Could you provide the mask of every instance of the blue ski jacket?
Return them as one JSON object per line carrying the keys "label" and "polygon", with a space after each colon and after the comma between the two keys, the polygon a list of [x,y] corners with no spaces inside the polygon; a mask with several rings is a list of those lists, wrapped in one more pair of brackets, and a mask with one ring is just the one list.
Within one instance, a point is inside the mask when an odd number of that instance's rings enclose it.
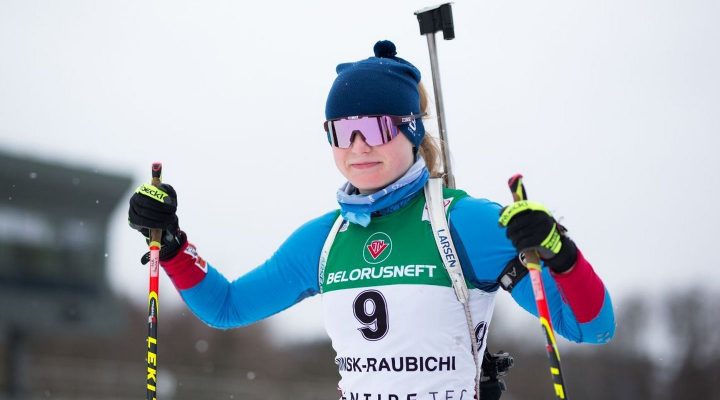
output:
{"label": "blue ski jacket", "polygon": [[[299,226],[268,260],[237,279],[230,281],[199,255],[194,245],[187,242],[176,256],[162,265],[192,312],[210,326],[223,329],[238,327],[253,323],[279,312],[319,292],[318,267],[321,250],[338,213],[336,209]],[[582,253],[578,250],[578,260],[573,268],[565,274],[557,274],[543,267],[542,276],[554,328],[560,335],[575,342],[604,343],[612,338],[615,328],[614,315],[610,296],[604,285]],[[498,217],[502,206],[488,200],[466,197],[457,201],[449,214],[449,224],[466,277],[475,287],[488,291],[499,290],[498,279],[510,260],[518,256],[505,234],[505,229],[498,226]],[[531,314],[537,315],[533,292],[528,274],[517,282],[511,290],[512,297],[518,305]]]}

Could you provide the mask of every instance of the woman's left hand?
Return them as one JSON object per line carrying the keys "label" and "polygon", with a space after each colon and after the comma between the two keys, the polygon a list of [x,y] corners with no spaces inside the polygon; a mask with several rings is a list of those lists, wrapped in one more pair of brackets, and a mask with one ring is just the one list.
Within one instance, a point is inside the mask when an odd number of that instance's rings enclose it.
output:
{"label": "woman's left hand", "polygon": [[577,258],[577,249],[573,241],[565,235],[566,230],[563,226],[558,224],[545,206],[539,203],[523,200],[514,203],[502,209],[499,220],[500,225],[507,228],[506,235],[518,252],[533,250],[537,251],[540,256],[553,271],[560,273],[568,271],[575,263]]}

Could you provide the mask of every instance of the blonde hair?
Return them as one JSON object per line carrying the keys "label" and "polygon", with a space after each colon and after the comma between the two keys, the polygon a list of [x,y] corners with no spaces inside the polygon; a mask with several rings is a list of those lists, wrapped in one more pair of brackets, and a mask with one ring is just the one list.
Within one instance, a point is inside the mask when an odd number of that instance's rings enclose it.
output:
{"label": "blonde hair", "polygon": [[[441,177],[444,172],[442,165],[441,144],[440,139],[430,136],[426,126],[425,130],[425,134],[418,150],[419,155],[424,159],[431,177]],[[430,118],[427,114],[429,101],[427,92],[422,82],[418,82],[418,89],[420,100],[420,109],[427,115],[422,119],[427,120]]]}

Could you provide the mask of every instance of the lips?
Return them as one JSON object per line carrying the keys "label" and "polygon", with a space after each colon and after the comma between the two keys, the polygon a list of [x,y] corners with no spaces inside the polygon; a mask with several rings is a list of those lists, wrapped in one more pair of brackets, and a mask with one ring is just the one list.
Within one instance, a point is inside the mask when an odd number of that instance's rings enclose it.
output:
{"label": "lips", "polygon": [[350,166],[351,168],[364,169],[371,168],[380,164],[380,162],[360,162],[356,163],[351,163]]}

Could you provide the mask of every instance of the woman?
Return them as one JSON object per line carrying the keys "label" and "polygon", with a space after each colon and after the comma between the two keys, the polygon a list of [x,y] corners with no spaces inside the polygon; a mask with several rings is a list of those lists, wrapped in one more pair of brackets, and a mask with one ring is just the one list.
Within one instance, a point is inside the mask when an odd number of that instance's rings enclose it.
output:
{"label": "woman", "polygon": [[[224,329],[250,324],[283,310],[312,295],[322,294],[326,328],[337,354],[342,399],[471,399],[474,395],[478,366],[472,350],[482,352],[498,288],[503,286],[526,311],[535,314],[535,303],[528,277],[518,273],[518,251],[531,248],[539,250],[545,265],[543,276],[555,329],[564,337],[579,342],[606,343],[614,333],[613,305],[603,284],[572,240],[542,206],[505,216],[507,229],[498,223],[502,208],[489,200],[471,198],[464,191],[443,189],[442,196],[451,234],[470,294],[470,316],[463,312],[431,231],[423,189],[437,166],[437,150],[425,134],[422,118],[427,102],[420,84],[420,72],[410,63],[396,56],[395,45],[383,40],[374,46],[375,56],[357,62],[340,64],[327,100],[325,128],[337,168],[348,181],[336,192],[340,208],[300,226],[267,262],[231,283],[202,259],[178,227],[176,193],[169,184],[160,186],[168,195],[164,204],[138,190],[130,201],[129,224],[146,234],[149,227],[165,230],[160,262],[191,310],[208,325]],[[468,321],[476,332],[469,334]]]}

